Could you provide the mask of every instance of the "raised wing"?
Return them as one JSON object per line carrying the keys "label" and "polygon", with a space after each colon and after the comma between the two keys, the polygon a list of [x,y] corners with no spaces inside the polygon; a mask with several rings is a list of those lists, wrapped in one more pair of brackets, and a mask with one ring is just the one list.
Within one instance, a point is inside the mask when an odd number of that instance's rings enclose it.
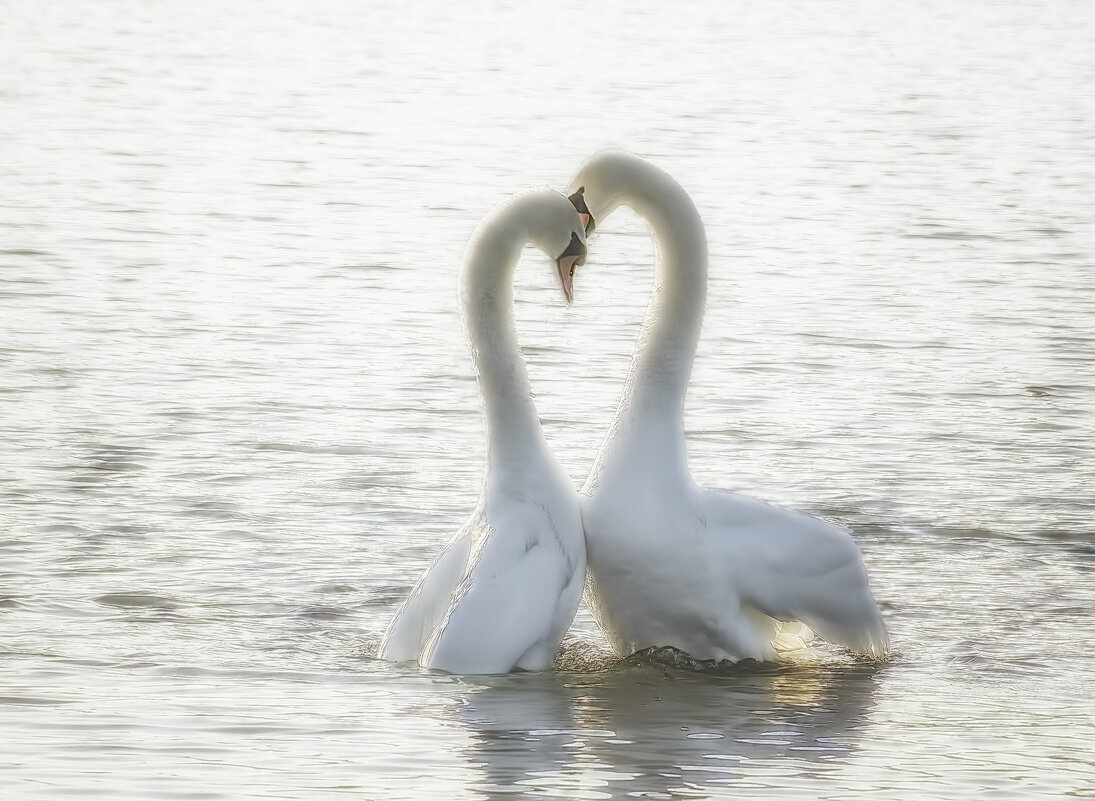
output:
{"label": "raised wing", "polygon": [[859,549],[846,529],[812,516],[732,493],[702,492],[701,508],[706,518],[712,546],[718,548],[743,607],[750,607],[780,622],[800,621],[826,640],[878,657],[888,650],[888,635],[870,587]]}

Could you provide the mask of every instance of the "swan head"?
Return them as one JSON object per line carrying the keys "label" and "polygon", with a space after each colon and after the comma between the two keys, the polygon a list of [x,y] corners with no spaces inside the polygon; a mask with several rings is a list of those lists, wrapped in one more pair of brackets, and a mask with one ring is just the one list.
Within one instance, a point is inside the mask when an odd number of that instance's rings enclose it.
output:
{"label": "swan head", "polygon": [[470,241],[465,256],[462,278],[462,292],[469,291],[475,294],[485,291],[500,280],[508,282],[512,281],[512,269],[519,260],[521,251],[527,243],[540,249],[554,261],[564,295],[568,304],[572,302],[575,268],[584,265],[587,253],[584,226],[579,214],[565,196],[553,189],[543,188],[519,193],[494,208],[480,223]]}
{"label": "swan head", "polygon": [[573,301],[573,279],[577,267],[584,265],[587,255],[585,225],[576,209],[557,191],[547,190],[532,196],[536,200],[529,216],[529,240],[547,253],[554,261],[567,304]]}
{"label": "swan head", "polygon": [[616,150],[607,150],[596,154],[586,161],[571,180],[566,191],[572,204],[582,220],[587,236],[592,234],[597,224],[623,203],[625,192],[632,192],[644,182],[640,179],[656,168],[644,159],[628,152]]}

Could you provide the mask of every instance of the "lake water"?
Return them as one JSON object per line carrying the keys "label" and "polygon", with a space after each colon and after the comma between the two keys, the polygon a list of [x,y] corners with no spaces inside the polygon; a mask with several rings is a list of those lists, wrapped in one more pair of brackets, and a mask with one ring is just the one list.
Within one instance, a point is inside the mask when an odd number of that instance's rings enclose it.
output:
{"label": "lake water", "polygon": [[[13,2],[5,3],[0,34],[0,796],[13,799],[818,798],[850,799],[1095,797],[1095,282],[1095,12],[1089,2],[745,3],[256,2]],[[707,674],[614,660],[583,609],[552,674],[462,679],[373,660],[386,621],[431,557],[473,507],[484,467],[479,400],[455,302],[460,251],[482,214],[508,194],[536,184],[563,186],[584,157],[607,145],[625,146],[665,167],[691,192],[707,224],[712,260],[708,310],[687,407],[690,461],[698,482],[805,509],[849,525],[860,543],[896,649],[877,664],[822,645],[792,663]],[[542,257],[530,253],[517,272],[518,321],[547,437],[580,485],[613,412],[650,286],[652,245],[643,225],[623,210],[601,226],[568,310]]]}

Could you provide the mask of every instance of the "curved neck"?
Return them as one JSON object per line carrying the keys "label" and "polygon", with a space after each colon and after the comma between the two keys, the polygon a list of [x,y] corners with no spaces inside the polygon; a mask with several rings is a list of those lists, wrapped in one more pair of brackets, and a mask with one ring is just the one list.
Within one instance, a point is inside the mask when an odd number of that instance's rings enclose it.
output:
{"label": "curved neck", "polygon": [[656,262],[654,283],[632,368],[631,408],[637,413],[681,420],[706,303],[707,273],[707,251],[704,227],[695,206],[683,189],[673,181],[667,192],[664,185],[657,194],[643,193],[625,200],[651,226],[656,246]]}
{"label": "curved neck", "polygon": [[607,191],[602,213],[605,217],[618,205],[628,205],[650,225],[656,245],[656,264],[653,288],[624,392],[612,425],[582,491],[592,494],[606,477],[631,492],[639,484],[649,492],[680,490],[677,481],[688,481],[683,411],[706,301],[707,253],[705,229],[693,202],[681,186],[667,174],[647,162],[636,159],[610,159],[602,164],[600,175],[586,176],[602,191]]}
{"label": "curved neck", "polygon": [[632,170],[617,188],[617,203],[632,207],[651,227],[656,244],[656,262],[654,283],[628,380],[629,390],[621,401],[617,416],[617,428],[632,427],[634,431],[658,432],[673,444],[678,439],[683,454],[683,410],[706,301],[707,267],[707,247],[704,227],[695,206],[686,192],[666,174],[651,166],[643,170]]}
{"label": "curved neck", "polygon": [[465,328],[468,336],[485,406],[489,465],[512,460],[518,463],[527,458],[528,450],[547,446],[533,400],[526,368],[519,349],[513,313],[512,285],[515,268],[527,237],[517,228],[484,225],[477,232],[468,247],[463,269],[461,290]]}

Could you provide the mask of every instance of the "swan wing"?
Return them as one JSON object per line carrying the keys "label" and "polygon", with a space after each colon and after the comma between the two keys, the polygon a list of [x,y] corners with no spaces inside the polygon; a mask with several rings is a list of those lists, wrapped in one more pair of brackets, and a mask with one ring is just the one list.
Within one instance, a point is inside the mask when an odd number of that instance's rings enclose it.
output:
{"label": "swan wing", "polygon": [[[471,548],[472,533],[477,522],[474,517],[439,553],[413,588],[392,619],[382,639],[377,657],[390,661],[401,662],[419,660],[425,645],[451,605],[453,595],[466,571]],[[483,522],[479,516],[479,526]]]}
{"label": "swan wing", "polygon": [[516,526],[512,515],[507,515],[506,527],[491,530],[471,557],[473,564],[455,592],[452,605],[423,653],[422,663],[428,667],[461,674],[505,673],[516,668],[535,670],[549,669],[560,642],[575,613],[582,590],[585,564],[581,554],[570,554],[561,545],[552,519],[542,506]]}
{"label": "swan wing", "polygon": [[882,618],[869,586],[867,573],[859,550],[847,529],[810,515],[732,493],[702,492],[699,505],[711,536],[711,546],[720,552],[744,608],[752,608],[781,623],[801,622],[825,639],[863,653],[880,657],[888,648],[888,639]]}

